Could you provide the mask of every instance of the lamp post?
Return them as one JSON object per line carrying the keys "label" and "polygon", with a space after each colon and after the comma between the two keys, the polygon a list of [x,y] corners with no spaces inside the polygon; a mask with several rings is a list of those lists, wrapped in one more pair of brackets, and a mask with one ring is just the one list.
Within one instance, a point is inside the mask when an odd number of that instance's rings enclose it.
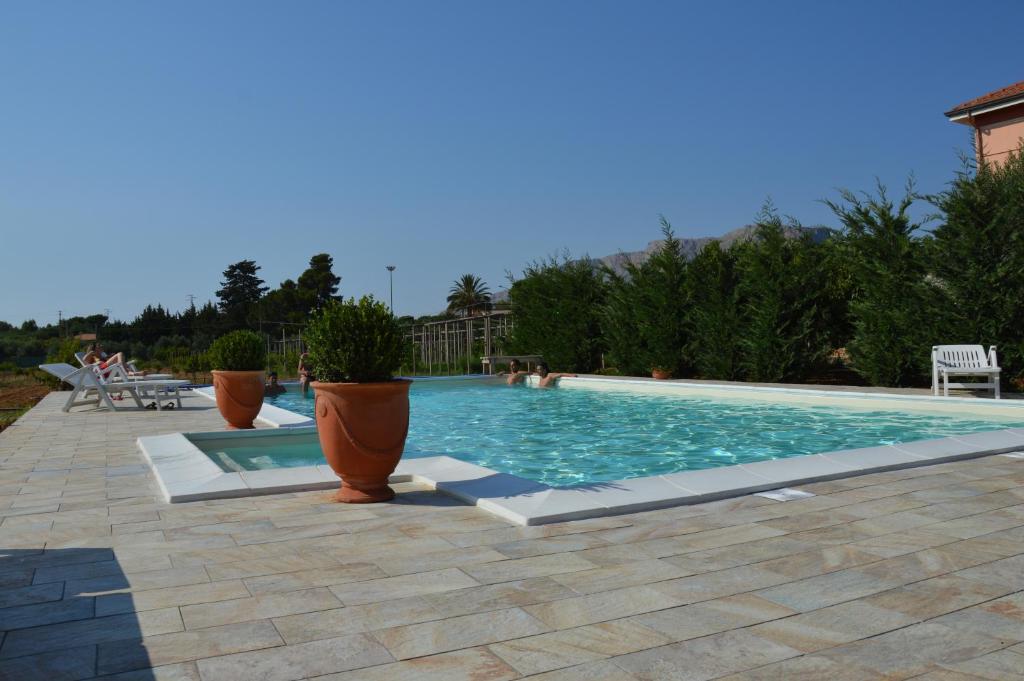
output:
{"label": "lamp post", "polygon": [[391,265],[387,265],[386,268],[389,272],[389,281],[390,303],[390,307],[392,314],[394,313],[393,302],[393,273],[397,266]]}

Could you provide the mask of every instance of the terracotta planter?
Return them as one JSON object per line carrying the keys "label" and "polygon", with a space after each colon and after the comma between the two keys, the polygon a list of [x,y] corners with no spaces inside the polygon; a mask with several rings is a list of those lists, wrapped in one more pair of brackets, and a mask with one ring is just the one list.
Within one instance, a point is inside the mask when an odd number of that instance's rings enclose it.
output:
{"label": "terracotta planter", "polygon": [[229,429],[254,429],[253,422],[263,405],[265,377],[263,371],[226,371],[212,370],[216,402],[220,412],[229,425]]}
{"label": "terracotta planter", "polygon": [[394,492],[387,484],[403,453],[409,425],[409,380],[402,379],[378,383],[311,383],[316,395],[315,411],[319,440],[327,462],[343,482],[335,500],[347,503],[368,503],[386,501],[394,498]]}
{"label": "terracotta planter", "polygon": [[671,378],[671,371],[654,368],[652,371],[652,378],[659,380],[665,380]]}

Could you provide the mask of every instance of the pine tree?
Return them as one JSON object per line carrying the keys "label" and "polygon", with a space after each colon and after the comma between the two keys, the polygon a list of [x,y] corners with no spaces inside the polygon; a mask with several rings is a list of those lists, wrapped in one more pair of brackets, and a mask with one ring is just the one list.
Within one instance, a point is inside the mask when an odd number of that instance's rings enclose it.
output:
{"label": "pine tree", "polygon": [[261,268],[252,260],[243,260],[228,267],[223,273],[224,279],[221,283],[222,288],[215,293],[220,300],[219,307],[227,318],[230,326],[237,328],[247,325],[249,315],[268,288],[257,274]]}
{"label": "pine tree", "polygon": [[338,288],[342,277],[333,274],[333,259],[329,254],[321,253],[311,257],[308,268],[298,278],[297,287],[308,302],[309,310],[318,309],[332,299],[338,299]]}

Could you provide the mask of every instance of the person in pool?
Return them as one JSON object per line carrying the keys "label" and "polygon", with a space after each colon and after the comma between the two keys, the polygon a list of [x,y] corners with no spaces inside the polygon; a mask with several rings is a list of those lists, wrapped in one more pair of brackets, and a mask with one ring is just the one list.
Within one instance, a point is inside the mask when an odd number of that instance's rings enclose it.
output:
{"label": "person in pool", "polygon": [[539,387],[556,387],[558,380],[563,377],[576,377],[575,373],[551,373],[545,362],[539,362],[536,366],[536,373],[539,378]]}
{"label": "person in pool", "polygon": [[[509,363],[509,369],[506,381],[508,385],[514,385],[523,383],[528,372],[521,370],[521,366],[518,359],[512,359]],[[502,371],[500,375],[505,375]]]}
{"label": "person in pool", "polygon": [[301,392],[305,398],[308,394],[308,392],[312,378],[312,373],[308,358],[308,353],[304,352],[300,356],[298,367],[298,372]]}
{"label": "person in pool", "polygon": [[285,388],[279,384],[277,372],[269,372],[268,381],[265,386],[265,395],[277,395],[286,392]]}

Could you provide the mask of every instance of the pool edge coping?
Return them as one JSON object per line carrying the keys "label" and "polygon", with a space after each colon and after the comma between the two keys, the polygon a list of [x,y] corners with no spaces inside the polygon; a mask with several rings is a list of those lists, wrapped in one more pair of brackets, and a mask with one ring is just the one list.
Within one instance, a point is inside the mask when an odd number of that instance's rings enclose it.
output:
{"label": "pool edge coping", "polygon": [[[787,487],[1024,450],[1024,429],[1008,429],[895,445],[852,449],[744,464],[557,489],[522,477],[499,472],[444,455],[402,459],[389,482],[418,482],[518,525],[528,526],[695,504]],[[271,494],[336,489],[341,482],[327,465],[226,472],[181,433],[139,437],[136,443],[153,470],[164,499],[170,503]],[[285,434],[275,430],[252,432],[252,436]]]}

